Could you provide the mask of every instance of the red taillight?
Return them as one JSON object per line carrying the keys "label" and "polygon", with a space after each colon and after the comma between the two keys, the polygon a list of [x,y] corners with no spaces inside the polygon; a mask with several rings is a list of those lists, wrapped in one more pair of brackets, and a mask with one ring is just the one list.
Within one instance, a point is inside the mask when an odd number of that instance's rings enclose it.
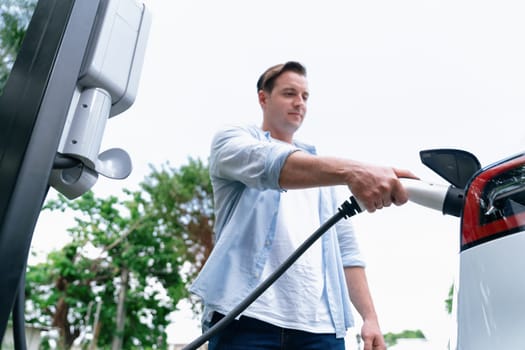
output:
{"label": "red taillight", "polygon": [[[471,183],[468,189],[462,214],[461,235],[461,251],[476,245],[519,231],[525,226],[525,205],[522,210],[508,211],[499,210],[498,215],[488,214],[490,207],[490,201],[487,195],[487,189],[496,187],[501,183],[506,184],[514,182],[521,181],[521,174],[525,173],[525,155],[521,154],[507,160],[494,165],[477,176]],[[516,172],[520,175],[519,179],[515,176]]]}

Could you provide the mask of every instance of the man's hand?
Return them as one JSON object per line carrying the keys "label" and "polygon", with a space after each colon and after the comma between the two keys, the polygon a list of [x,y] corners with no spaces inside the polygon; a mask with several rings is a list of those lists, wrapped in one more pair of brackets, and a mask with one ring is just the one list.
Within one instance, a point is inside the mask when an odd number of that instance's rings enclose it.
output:
{"label": "man's hand", "polygon": [[388,167],[378,166],[355,162],[351,172],[349,172],[346,182],[352,193],[364,206],[368,212],[372,212],[394,204],[398,206],[408,202],[408,195],[405,189],[399,180],[401,178],[410,178],[419,179],[414,174],[407,170]]}
{"label": "man's hand", "polygon": [[363,340],[364,344],[363,350],[386,350],[386,347],[383,336],[381,332],[377,321],[371,320],[365,320],[361,329],[361,336]]}

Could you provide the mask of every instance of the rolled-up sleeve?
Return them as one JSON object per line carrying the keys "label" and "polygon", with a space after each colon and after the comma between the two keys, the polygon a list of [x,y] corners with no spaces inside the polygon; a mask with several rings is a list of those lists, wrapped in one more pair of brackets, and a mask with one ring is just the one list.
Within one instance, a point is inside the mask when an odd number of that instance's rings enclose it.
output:
{"label": "rolled-up sleeve", "polygon": [[359,248],[358,243],[355,236],[353,227],[350,221],[342,221],[341,223],[336,225],[336,229],[341,253],[342,262],[344,267],[353,267],[358,266],[365,267],[366,265],[363,257]]}
{"label": "rolled-up sleeve", "polygon": [[279,179],[282,168],[288,156],[292,153],[301,149],[293,145],[279,142],[271,142],[255,131],[245,127],[235,126],[225,128],[215,134],[212,142],[210,156],[210,174],[215,177],[226,180],[243,182],[246,186],[262,190],[269,189],[282,190],[279,184]]}
{"label": "rolled-up sleeve", "polygon": [[[336,231],[339,244],[342,261],[344,267],[358,266],[365,267],[366,265],[364,258],[360,250],[354,228],[350,219],[348,218],[339,221],[335,226]],[[333,203],[341,204],[346,200],[345,195],[349,194],[348,189],[341,186],[336,186],[331,188],[332,194],[336,199]]]}

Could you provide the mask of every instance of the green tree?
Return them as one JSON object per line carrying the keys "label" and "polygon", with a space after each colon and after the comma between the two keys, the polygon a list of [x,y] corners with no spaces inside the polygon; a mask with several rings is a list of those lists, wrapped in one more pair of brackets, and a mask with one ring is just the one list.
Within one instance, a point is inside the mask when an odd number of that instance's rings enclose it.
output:
{"label": "green tree", "polygon": [[452,313],[453,301],[454,289],[454,285],[453,283],[449,289],[448,297],[445,300],[445,307],[448,314],[450,314]]}
{"label": "green tree", "polygon": [[208,257],[213,246],[213,240],[212,233],[214,216],[211,181],[208,168],[201,160],[190,158],[188,165],[181,167],[180,171],[176,171],[168,166],[164,166],[159,169],[153,168],[151,175],[147,177],[141,186],[151,198],[152,214],[159,219],[159,224],[169,231],[179,232],[184,244],[185,249],[181,249],[182,255],[178,258],[183,262],[187,262],[187,279],[192,280],[200,270]]}
{"label": "green tree", "polygon": [[[26,287],[27,311],[27,321],[47,326],[52,325],[60,330],[60,348],[69,349],[74,341],[111,349],[154,348],[166,348],[166,327],[169,323],[169,314],[174,311],[179,300],[188,297],[186,284],[203,263],[211,247],[203,246],[203,242],[211,242],[212,208],[211,188],[207,168],[202,162],[189,159],[190,163],[177,169],[164,166],[159,170],[153,169],[140,186],[140,190],[134,192],[125,190],[125,199],[110,197],[105,199],[97,198],[90,192],[71,202],[62,196],[46,204],[45,209],[56,210],[72,210],[75,214],[76,225],[68,230],[72,241],[59,251],[49,254],[46,262],[28,267]],[[181,271],[183,267],[191,272],[187,278]]]}
{"label": "green tree", "polygon": [[0,96],[4,87],[25,35],[27,27],[37,2],[37,0],[3,0],[0,4]]}
{"label": "green tree", "polygon": [[426,338],[421,330],[406,330],[399,333],[388,333],[384,334],[385,344],[386,342],[387,347],[393,346],[396,345],[399,339],[426,339]]}

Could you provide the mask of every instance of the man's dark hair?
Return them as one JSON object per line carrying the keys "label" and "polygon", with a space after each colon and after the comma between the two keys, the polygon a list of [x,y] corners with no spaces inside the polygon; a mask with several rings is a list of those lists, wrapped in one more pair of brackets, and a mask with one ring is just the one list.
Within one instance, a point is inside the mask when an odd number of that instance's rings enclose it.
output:
{"label": "man's dark hair", "polygon": [[270,93],[273,89],[276,79],[282,74],[287,71],[292,71],[304,76],[306,76],[306,69],[303,65],[298,62],[290,61],[283,64],[279,64],[271,67],[266,70],[260,77],[257,82],[257,91],[263,90]]}

